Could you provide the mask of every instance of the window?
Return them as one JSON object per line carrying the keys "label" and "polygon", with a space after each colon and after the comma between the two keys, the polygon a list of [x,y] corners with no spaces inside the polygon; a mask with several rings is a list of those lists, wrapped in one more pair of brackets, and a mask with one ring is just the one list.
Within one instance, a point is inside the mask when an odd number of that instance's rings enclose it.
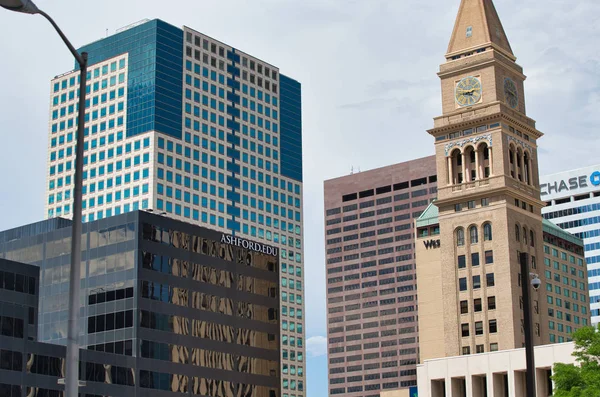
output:
{"label": "window", "polygon": [[482,299],[478,298],[476,299],[474,299],[474,312],[481,312],[482,310]]}
{"label": "window", "polygon": [[464,246],[465,242],[464,228],[458,228],[456,234],[457,242],[457,246]]}
{"label": "window", "polygon": [[458,268],[461,269],[466,268],[466,259],[465,255],[461,255],[459,256],[458,257]]}
{"label": "window", "polygon": [[473,277],[473,289],[477,289],[481,288],[481,277],[478,275],[474,276]]}
{"label": "window", "polygon": [[493,319],[494,320],[489,320],[489,332],[492,333],[497,333],[497,320]]}
{"label": "window", "polygon": [[468,301],[465,300],[460,302],[461,314],[467,314],[468,312]]}
{"label": "window", "polygon": [[478,335],[483,335],[483,322],[479,321],[481,322],[475,322],[475,334]]}
{"label": "window", "polygon": [[471,256],[471,265],[474,267],[480,266],[479,253],[472,253]]}
{"label": "window", "polygon": [[463,337],[468,337],[469,335],[469,324],[465,324],[467,323],[461,325],[462,338]]}
{"label": "window", "polygon": [[490,223],[486,223],[483,228],[484,232],[484,241],[491,241],[492,239],[492,227]]}
{"label": "window", "polygon": [[485,199],[481,199],[481,206],[484,207],[489,206],[489,199],[487,198],[483,198]]}
{"label": "window", "polygon": [[533,248],[535,245],[535,235],[533,230],[531,230],[530,233],[530,244]]}
{"label": "window", "polygon": [[517,242],[520,242],[520,229],[519,225],[515,225],[515,237]]}
{"label": "window", "polygon": [[490,346],[490,352],[493,352],[498,351],[498,343],[491,343]]}
{"label": "window", "polygon": [[469,230],[470,238],[470,242],[471,244],[475,244],[478,243],[478,234],[477,227],[475,226],[471,226]]}
{"label": "window", "polygon": [[496,301],[495,296],[490,296],[492,297],[488,297],[488,310],[495,310],[496,308]]}
{"label": "window", "polygon": [[491,287],[495,286],[495,282],[494,273],[490,273],[486,275],[487,286],[490,287]]}
{"label": "window", "polygon": [[459,281],[459,285],[460,291],[466,291],[467,289],[467,279],[465,278],[460,278]]}
{"label": "window", "polygon": [[485,264],[493,264],[494,260],[493,259],[493,251],[491,250],[489,250],[485,252]]}
{"label": "window", "polygon": [[476,353],[484,353],[484,345],[476,345]]}
{"label": "window", "polygon": [[462,354],[465,355],[469,355],[470,353],[470,347],[468,346],[466,346],[462,348]]}

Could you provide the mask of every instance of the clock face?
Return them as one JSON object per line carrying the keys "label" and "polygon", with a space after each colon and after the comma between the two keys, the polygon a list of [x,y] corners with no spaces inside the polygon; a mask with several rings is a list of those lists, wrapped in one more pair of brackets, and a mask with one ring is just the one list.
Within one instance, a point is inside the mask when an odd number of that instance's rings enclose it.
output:
{"label": "clock face", "polygon": [[509,78],[505,78],[504,83],[504,88],[505,100],[508,105],[513,109],[517,107],[519,102],[518,97],[518,93],[517,88],[513,80]]}
{"label": "clock face", "polygon": [[458,105],[462,107],[471,106],[477,103],[481,100],[482,94],[482,86],[480,80],[476,77],[469,76],[462,79],[457,83],[455,90],[455,99]]}

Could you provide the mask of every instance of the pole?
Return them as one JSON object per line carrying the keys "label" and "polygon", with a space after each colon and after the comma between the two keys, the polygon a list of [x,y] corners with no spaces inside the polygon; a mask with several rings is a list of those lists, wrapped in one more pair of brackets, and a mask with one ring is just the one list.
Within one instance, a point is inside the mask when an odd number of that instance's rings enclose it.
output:
{"label": "pole", "polygon": [[84,140],[87,82],[87,72],[88,54],[84,52],[79,54],[52,18],[40,9],[39,13],[49,21],[58,33],[80,66],[79,101],[74,178],[72,218],[71,263],[70,267],[69,292],[69,311],[66,362],[65,387],[66,397],[79,397],[79,383],[80,355],[78,338],[79,334],[80,289],[81,277],[81,247],[82,225],[82,195],[83,173]]}
{"label": "pole", "polygon": [[527,253],[520,253],[521,277],[521,284],[523,300],[524,324],[526,359],[526,396],[531,397],[536,397],[535,380],[535,365],[534,350],[532,334],[531,307],[530,298],[529,272],[528,257]]}

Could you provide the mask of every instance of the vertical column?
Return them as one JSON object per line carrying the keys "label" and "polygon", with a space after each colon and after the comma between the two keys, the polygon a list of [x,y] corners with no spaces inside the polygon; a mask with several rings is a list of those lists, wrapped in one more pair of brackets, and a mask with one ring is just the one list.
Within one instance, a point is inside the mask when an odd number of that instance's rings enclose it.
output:
{"label": "vertical column", "polygon": [[513,150],[512,167],[512,172],[514,176],[515,179],[518,179],[517,168],[517,154],[516,147],[514,151]]}
{"label": "vertical column", "polygon": [[532,186],[534,186],[535,185],[533,177],[534,173],[533,174],[532,159],[530,155],[528,158],[528,165],[527,163],[528,171],[528,184]]}
{"label": "vertical column", "polygon": [[464,151],[461,153],[460,153],[462,160],[462,167],[463,183],[466,182],[467,182],[466,167],[466,159]]}
{"label": "vertical column", "polygon": [[482,171],[480,168],[480,149],[476,149],[474,153],[475,153],[475,159],[476,175],[475,179],[478,180],[482,179],[483,175]]}
{"label": "vertical column", "polygon": [[451,154],[450,157],[447,157],[447,167],[448,173],[447,171],[448,179],[448,183],[449,185],[453,185],[454,183],[453,178],[454,174],[453,165],[453,157]]}
{"label": "vertical column", "polygon": [[493,175],[493,162],[492,151],[493,153],[492,147],[488,147],[489,159],[490,177]]}

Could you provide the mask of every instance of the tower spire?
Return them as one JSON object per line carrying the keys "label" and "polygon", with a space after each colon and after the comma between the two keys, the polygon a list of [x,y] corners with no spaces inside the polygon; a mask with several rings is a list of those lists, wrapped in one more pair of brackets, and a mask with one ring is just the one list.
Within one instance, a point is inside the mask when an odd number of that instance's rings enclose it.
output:
{"label": "tower spire", "polygon": [[505,32],[492,0],[461,0],[460,6],[446,56],[447,60],[464,52],[475,51],[482,48],[491,47],[501,52],[512,60],[516,60]]}

